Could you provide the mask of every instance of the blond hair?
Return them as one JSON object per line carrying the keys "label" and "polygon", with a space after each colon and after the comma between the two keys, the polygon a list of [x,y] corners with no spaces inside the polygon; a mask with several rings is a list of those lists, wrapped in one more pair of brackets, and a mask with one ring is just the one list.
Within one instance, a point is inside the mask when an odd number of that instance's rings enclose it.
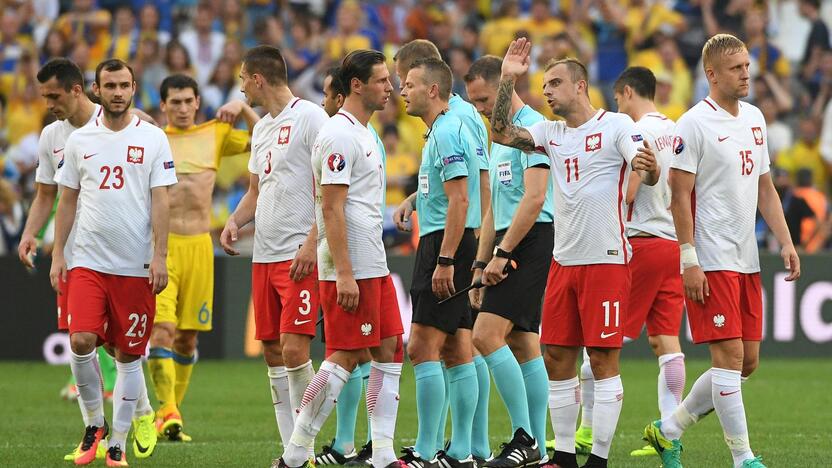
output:
{"label": "blond hair", "polygon": [[425,39],[415,39],[402,46],[393,57],[393,61],[397,63],[401,73],[405,74],[413,67],[413,63],[419,59],[426,59],[433,58],[441,60],[441,56],[439,51],[435,44]]}
{"label": "blond hair", "polygon": [[707,69],[707,67],[712,66],[714,61],[726,55],[732,55],[747,50],[746,45],[738,38],[730,34],[723,34],[713,35],[705,44],[702,51],[703,64],[703,68]]}

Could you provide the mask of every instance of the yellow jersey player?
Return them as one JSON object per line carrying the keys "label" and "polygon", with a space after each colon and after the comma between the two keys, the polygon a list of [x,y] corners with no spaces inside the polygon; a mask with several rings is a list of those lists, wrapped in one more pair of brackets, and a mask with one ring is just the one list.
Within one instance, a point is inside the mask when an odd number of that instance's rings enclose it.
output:
{"label": "yellow jersey player", "polygon": [[169,140],[179,183],[170,190],[170,228],[167,264],[170,282],[163,293],[157,296],[157,312],[151,340],[148,366],[160,407],[157,412],[156,425],[158,433],[172,441],[189,441],[190,437],[182,432],[183,422],[179,408],[184,398],[196,358],[197,333],[211,330],[213,307],[213,244],[209,233],[213,190],[220,158],[246,152],[249,145],[249,135],[247,131],[234,129],[231,124],[242,113],[251,128],[258,117],[250,107],[239,101],[226,105],[219,111],[220,119],[194,125],[200,104],[199,87],[192,78],[184,75],[172,75],[163,80],[160,91],[161,107],[167,118],[166,134]]}

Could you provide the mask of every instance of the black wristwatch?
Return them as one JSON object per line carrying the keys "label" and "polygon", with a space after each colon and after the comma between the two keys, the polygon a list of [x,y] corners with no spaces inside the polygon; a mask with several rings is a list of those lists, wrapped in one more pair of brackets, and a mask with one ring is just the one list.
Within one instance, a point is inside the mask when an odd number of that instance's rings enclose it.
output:
{"label": "black wristwatch", "polygon": [[477,269],[483,269],[487,267],[487,263],[482,261],[476,260],[472,263],[471,271],[473,271]]}
{"label": "black wristwatch", "polygon": [[498,246],[496,246],[493,252],[494,256],[499,258],[510,259],[512,258],[512,252],[506,251],[502,249]]}
{"label": "black wristwatch", "polygon": [[443,256],[440,255],[437,260],[437,264],[443,266],[453,266],[454,264],[454,259],[453,257],[449,257]]}

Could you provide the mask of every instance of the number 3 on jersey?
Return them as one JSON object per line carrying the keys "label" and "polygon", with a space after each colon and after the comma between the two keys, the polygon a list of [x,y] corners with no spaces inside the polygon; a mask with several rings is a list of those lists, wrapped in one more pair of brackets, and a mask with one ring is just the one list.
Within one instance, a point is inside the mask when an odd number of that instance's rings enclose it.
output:
{"label": "number 3 on jersey", "polygon": [[741,175],[747,176],[751,174],[754,168],[754,162],[752,158],[752,150],[744,150],[739,153],[742,162],[741,169]]}

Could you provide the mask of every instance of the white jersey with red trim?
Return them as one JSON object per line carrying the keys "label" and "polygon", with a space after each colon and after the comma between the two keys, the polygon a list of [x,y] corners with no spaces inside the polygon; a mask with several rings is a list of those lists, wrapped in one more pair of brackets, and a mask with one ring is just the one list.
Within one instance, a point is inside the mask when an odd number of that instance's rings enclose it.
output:
{"label": "white jersey with red trim", "polygon": [[[47,185],[56,185],[56,175],[63,165],[66,142],[70,135],[80,127],[75,127],[66,119],[56,121],[44,127],[40,135],[38,143],[38,163],[35,180],[39,183]],[[64,252],[64,256],[68,264],[71,264],[72,256],[72,245],[75,233],[74,225],[68,237]],[[92,123],[101,115],[102,109],[100,105],[95,104],[94,111],[85,125]],[[81,206],[79,202],[76,212],[76,218]]]}
{"label": "white jersey with red trim", "polygon": [[259,177],[259,192],[255,215],[255,233],[252,262],[257,263],[267,263],[287,261],[294,258],[299,248],[305,241],[315,221],[314,206],[314,182],[311,164],[311,151],[319,130],[329,117],[320,106],[296,97],[276,117],[266,113],[255,125],[253,130],[251,154],[248,167],[249,171]]}
{"label": "white jersey with red trim", "polygon": [[382,277],[389,274],[382,237],[383,227],[382,208],[384,197],[383,193],[385,176],[383,156],[375,137],[355,116],[342,109],[321,128],[313,150],[312,161],[317,183],[316,204],[316,213],[318,228],[318,263],[319,279],[323,281],[336,281],[336,273],[322,212],[321,185],[348,185],[348,190],[345,204],[346,240],[353,273],[355,280]]}
{"label": "white jersey with red trim", "polygon": [[598,264],[627,264],[632,253],[624,231],[624,200],[631,163],[643,138],[628,115],[599,110],[593,117],[578,128],[569,128],[563,121],[544,121],[536,123],[527,129],[531,134],[538,151],[546,153],[550,157],[554,194],[554,259],[563,266]]}
{"label": "white jersey with red trim", "polygon": [[659,179],[656,185],[652,186],[640,184],[633,203],[627,207],[626,230],[628,236],[645,233],[671,240],[676,240],[675,228],[670,210],[671,195],[668,183],[668,176],[673,155],[672,147],[675,125],[673,121],[662,114],[657,112],[646,113],[636,124],[636,128],[641,132],[643,137],[651,146],[661,170]]}
{"label": "white jersey with red trim", "polygon": [[694,240],[700,264],[704,271],[728,270],[743,273],[760,272],[759,255],[755,234],[756,213],[758,201],[759,177],[769,172],[770,160],[768,151],[766,125],[761,110],[750,104],[739,101],[739,113],[736,117],[720,107],[709,97],[693,107],[681,117],[676,127],[673,147],[674,157],[670,167],[695,174],[695,187],[692,195],[694,219]]}
{"label": "white jersey with red trim", "polygon": [[[36,182],[49,185],[56,185],[55,177],[60,167],[64,157],[64,150],[66,142],[70,135],[80,127],[75,127],[70,123],[68,119],[56,121],[44,127],[40,135],[38,146],[38,166],[36,172]],[[95,103],[94,111],[85,125],[92,123],[101,115],[102,107]]]}
{"label": "white jersey with red trim", "polygon": [[149,264],[152,258],[151,241],[151,188],[174,185],[177,181],[172,156],[166,134],[162,130],[133,116],[127,127],[116,132],[105,127],[99,118],[71,134],[66,143],[63,169],[57,174],[57,183],[70,188],[80,190],[79,202],[83,207],[77,214],[72,262],[68,268],[83,267],[104,273],[126,276],[147,277]]}

